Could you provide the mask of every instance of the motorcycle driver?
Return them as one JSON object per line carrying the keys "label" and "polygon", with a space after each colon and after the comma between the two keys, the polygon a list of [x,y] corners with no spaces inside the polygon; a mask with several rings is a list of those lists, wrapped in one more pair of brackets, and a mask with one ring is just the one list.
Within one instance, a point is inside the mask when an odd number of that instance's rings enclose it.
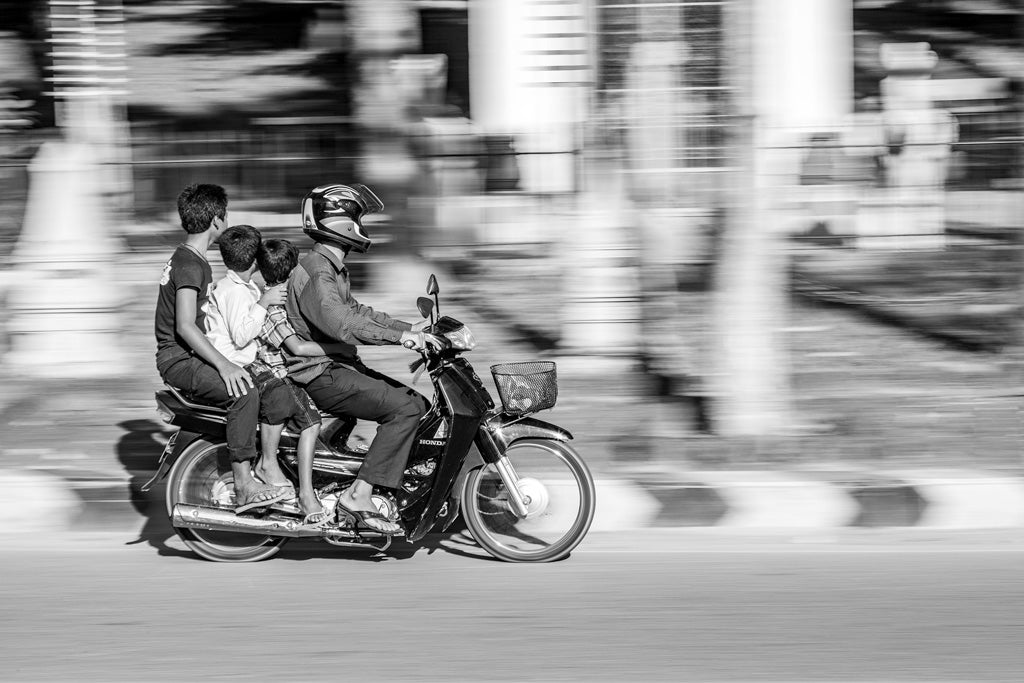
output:
{"label": "motorcycle driver", "polygon": [[415,390],[362,364],[355,347],[360,344],[402,344],[409,348],[421,348],[429,341],[422,331],[427,321],[413,325],[359,303],[351,294],[349,273],[344,261],[350,252],[365,253],[373,243],[361,222],[362,216],[383,210],[383,204],[371,190],[363,185],[328,184],[314,188],[302,201],[301,213],[304,232],[316,243],[295,268],[288,281],[286,309],[295,332],[303,339],[319,342],[341,342],[346,352],[339,355],[289,359],[289,376],[303,387],[318,407],[328,413],[377,422],[379,426],[354,483],[341,494],[338,505],[356,519],[360,527],[390,535],[401,534],[401,527],[379,514],[370,497],[374,486],[399,488],[419,420],[429,407],[428,401]]}

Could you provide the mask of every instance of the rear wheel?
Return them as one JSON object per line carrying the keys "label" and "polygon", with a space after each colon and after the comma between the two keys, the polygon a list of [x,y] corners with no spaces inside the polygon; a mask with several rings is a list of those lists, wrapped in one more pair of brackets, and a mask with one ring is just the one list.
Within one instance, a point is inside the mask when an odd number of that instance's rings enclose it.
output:
{"label": "rear wheel", "polygon": [[[168,513],[172,517],[174,506],[179,503],[200,506],[233,509],[235,505],[234,484],[225,442],[214,443],[200,439],[185,449],[169,474],[166,497]],[[275,555],[288,539],[284,537],[182,528],[175,528],[177,534],[192,551],[205,559],[221,562],[251,562],[267,559]]]}
{"label": "rear wheel", "polygon": [[518,489],[526,502],[527,514],[522,518],[514,512],[507,489],[495,465],[490,464],[470,470],[463,493],[462,507],[467,526],[476,541],[486,550],[497,558],[512,562],[549,562],[564,558],[582,541],[592,522],[596,505],[595,488],[591,473],[578,453],[565,442],[541,439],[531,439],[515,442],[505,453],[516,474]]}

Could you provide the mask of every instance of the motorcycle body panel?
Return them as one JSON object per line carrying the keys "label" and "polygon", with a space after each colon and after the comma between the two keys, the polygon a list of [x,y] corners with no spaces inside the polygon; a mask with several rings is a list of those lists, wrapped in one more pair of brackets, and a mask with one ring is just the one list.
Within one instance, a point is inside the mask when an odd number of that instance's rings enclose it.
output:
{"label": "motorcycle body panel", "polygon": [[[485,389],[468,374],[468,363],[453,363],[442,370],[436,381],[436,387],[441,396],[434,409],[444,404],[451,413],[448,436],[435,473],[428,500],[407,540],[414,542],[426,535],[434,526],[442,512],[450,512],[444,507],[449,501],[455,483],[462,471],[462,467],[482,420],[488,409],[488,397]],[[410,461],[418,457],[420,438],[417,438]],[[450,524],[452,520],[446,513],[446,524]]]}

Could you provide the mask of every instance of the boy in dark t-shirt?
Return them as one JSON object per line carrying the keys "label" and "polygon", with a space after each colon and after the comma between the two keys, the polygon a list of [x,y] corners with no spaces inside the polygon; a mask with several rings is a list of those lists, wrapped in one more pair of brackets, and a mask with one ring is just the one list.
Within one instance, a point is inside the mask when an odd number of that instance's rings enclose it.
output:
{"label": "boy in dark t-shirt", "polygon": [[279,488],[260,483],[252,477],[251,465],[256,456],[255,443],[259,406],[259,395],[249,374],[217,351],[205,336],[203,305],[207,300],[212,280],[212,270],[204,255],[227,226],[227,194],[221,186],[209,184],[194,184],[185,188],[178,197],[177,205],[182,227],[186,233],[185,242],[177,247],[165,266],[161,277],[155,315],[155,332],[157,344],[156,366],[163,381],[181,390],[194,400],[225,407],[227,411],[226,440],[234,478],[236,513],[267,506],[284,498],[287,494]]}

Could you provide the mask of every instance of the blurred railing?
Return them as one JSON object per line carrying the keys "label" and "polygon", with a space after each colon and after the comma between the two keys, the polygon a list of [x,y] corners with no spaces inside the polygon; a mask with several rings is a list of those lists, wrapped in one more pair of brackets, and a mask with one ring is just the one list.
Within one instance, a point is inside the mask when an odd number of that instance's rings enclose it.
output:
{"label": "blurred railing", "polygon": [[229,188],[233,203],[255,208],[276,209],[286,202],[290,209],[307,190],[327,178],[349,178],[361,151],[360,138],[343,122],[328,120],[279,121],[275,120],[258,120],[231,130],[196,131],[182,130],[155,124],[134,126],[132,132],[132,157],[135,213],[141,216],[161,215],[172,208],[177,195],[185,185],[194,182],[217,183]]}
{"label": "blurred railing", "polygon": [[[331,179],[356,181],[368,172],[393,175],[399,184],[407,182],[406,193],[447,195],[518,189],[518,166],[525,153],[515,148],[515,141],[479,137],[466,125],[453,126],[454,133],[423,130],[412,135],[371,138],[342,118],[258,119],[231,130],[193,131],[170,128],[156,124],[135,126],[132,131],[132,159],[136,214],[145,216],[166,213],[183,186],[196,181],[218,183],[229,189],[233,205],[252,209],[290,210],[308,189]],[[577,156],[578,148],[528,152],[532,155]]]}
{"label": "blurred railing", "polygon": [[958,141],[953,145],[954,161],[947,185],[948,189],[987,189],[1010,188],[1009,181],[1024,179],[1024,126],[1022,126],[1020,113],[1010,109],[983,112],[967,112],[955,114],[959,129]]}

